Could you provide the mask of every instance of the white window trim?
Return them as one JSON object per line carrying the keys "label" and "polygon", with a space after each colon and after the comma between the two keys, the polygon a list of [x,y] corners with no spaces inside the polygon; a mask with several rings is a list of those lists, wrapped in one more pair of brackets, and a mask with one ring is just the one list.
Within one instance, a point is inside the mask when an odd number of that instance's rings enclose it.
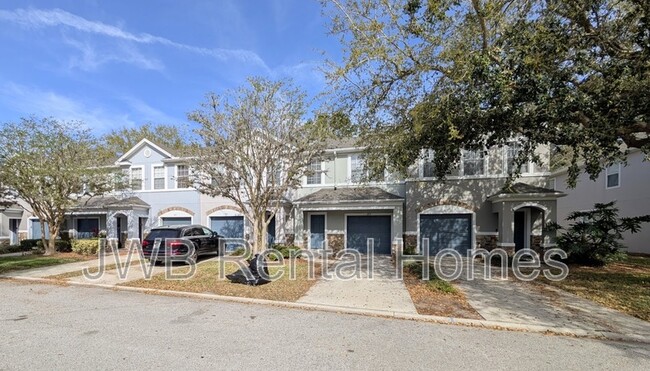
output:
{"label": "white window trim", "polygon": [[[362,177],[367,179],[369,174],[369,170],[365,166],[365,157],[361,154],[349,154],[347,157],[347,184],[353,185],[354,184],[364,184],[364,181],[358,182],[352,182],[352,157],[355,156],[362,157],[363,165],[364,163],[364,168],[362,173]],[[396,183],[386,180],[390,177],[390,173],[386,170],[384,170],[383,179],[384,180],[378,181],[368,179],[367,184],[381,185],[382,184],[389,184]]]}
{"label": "white window trim", "polygon": [[[621,185],[621,174],[622,168],[620,163],[617,163],[610,166],[606,167],[605,172],[605,188],[608,189],[612,189],[619,188]],[[616,166],[617,166],[618,184],[615,186],[608,186],[608,178],[610,174],[609,171],[611,167]]]}
{"label": "white window trim", "polygon": [[316,187],[321,186],[325,184],[324,179],[324,169],[323,171],[324,165],[324,161],[320,160],[320,171],[319,169],[320,176],[320,182],[316,184],[308,184],[307,180],[309,176],[305,175],[303,178],[303,185],[309,187]]}
{"label": "white window trim", "polygon": [[424,157],[419,159],[418,173],[418,177],[422,179],[431,179],[435,178],[435,174],[434,176],[425,176],[424,171],[424,167],[426,162],[433,156],[435,156],[435,154],[433,150],[425,150],[425,152]]}
{"label": "white window trim", "polygon": [[481,178],[488,177],[487,169],[489,169],[488,162],[488,157],[489,157],[486,153],[481,151],[482,154],[483,164],[482,174],[478,174],[468,175],[465,174],[465,164],[464,157],[466,152],[471,152],[466,150],[461,150],[460,167],[460,173],[459,177],[463,178],[467,177],[468,178]]}
{"label": "white window trim", "polygon": [[[175,167],[175,189],[183,189],[181,190],[189,189],[191,188],[190,183],[190,170],[189,165],[183,164],[176,164]],[[178,170],[179,166],[183,166],[187,168],[188,175],[187,173],[188,181],[188,187],[178,187],[179,177],[179,172]]]}
{"label": "white window trim", "polygon": [[145,169],[144,165],[134,165],[129,168],[129,181],[131,188],[133,185],[133,169],[140,169],[142,172],[141,184],[141,188],[139,189],[134,189],[132,190],[139,191],[145,190]]}
{"label": "white window trim", "polygon": [[[507,143],[502,149],[503,161],[503,165],[502,174],[508,175],[508,150],[510,146]],[[534,163],[532,161],[528,161],[527,164],[527,171],[525,172],[521,172],[520,175],[529,175],[536,174],[535,172],[531,171],[533,168]]]}
{"label": "white window trim", "polygon": [[[156,191],[168,190],[168,177],[167,166],[164,166],[166,165],[162,163],[158,163],[156,164],[152,164],[151,167],[151,175],[152,173],[151,180],[152,178],[151,185],[151,190]],[[155,182],[156,178],[155,175],[155,168],[157,167],[163,167],[163,178],[164,184],[162,189],[155,189]]]}

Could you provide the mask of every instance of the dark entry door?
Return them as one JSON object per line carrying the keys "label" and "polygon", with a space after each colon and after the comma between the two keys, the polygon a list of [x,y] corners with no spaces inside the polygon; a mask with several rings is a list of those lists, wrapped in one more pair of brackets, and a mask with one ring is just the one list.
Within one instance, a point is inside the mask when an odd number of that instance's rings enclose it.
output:
{"label": "dark entry door", "polygon": [[347,248],[357,250],[363,253],[367,253],[368,238],[373,238],[374,242],[374,254],[391,254],[391,216],[386,216],[347,216]]}
{"label": "dark entry door", "polygon": [[310,236],[309,247],[312,249],[322,249],[325,238],[325,215],[310,215]]}
{"label": "dark entry door", "polygon": [[523,211],[515,211],[514,216],[514,236],[515,250],[518,251],[523,248],[525,248],[526,230],[526,225],[525,227],[526,219],[526,213]]}

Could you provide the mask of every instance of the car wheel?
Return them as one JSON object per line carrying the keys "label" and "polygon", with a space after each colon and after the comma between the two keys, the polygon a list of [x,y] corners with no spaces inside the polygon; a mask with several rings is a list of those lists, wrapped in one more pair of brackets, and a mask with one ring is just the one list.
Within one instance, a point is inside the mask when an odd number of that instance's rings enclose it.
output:
{"label": "car wheel", "polygon": [[189,260],[192,264],[196,264],[198,261],[198,250],[195,249],[193,254],[189,257]]}

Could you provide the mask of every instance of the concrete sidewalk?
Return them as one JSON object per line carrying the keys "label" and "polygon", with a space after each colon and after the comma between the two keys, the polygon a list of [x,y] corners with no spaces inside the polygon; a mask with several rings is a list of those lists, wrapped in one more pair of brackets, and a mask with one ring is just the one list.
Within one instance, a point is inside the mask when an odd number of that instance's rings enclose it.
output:
{"label": "concrete sidewalk", "polygon": [[[508,279],[494,278],[485,280],[483,263],[476,262],[474,266],[474,280],[467,280],[467,260],[460,280],[454,282],[465,294],[468,301],[485,320],[490,321],[562,328],[588,331],[594,333],[615,333],[627,335],[633,334],[650,339],[650,323],[617,311],[605,307],[567,292],[542,284],[518,281],[509,271]],[[451,270],[450,262],[446,262],[442,265]],[[499,277],[499,270],[495,269],[493,277]]]}
{"label": "concrete sidewalk", "polygon": [[344,266],[351,261],[339,260],[329,271],[333,273],[338,270],[339,274],[335,274],[330,278],[323,277],[298,301],[299,303],[328,305],[332,306],[415,314],[418,313],[402,280],[396,280],[394,264],[389,256],[374,256],[374,267],[372,271],[373,278],[368,278],[368,258],[364,257],[361,263],[360,276],[349,279],[343,279],[350,276],[356,271],[354,267]]}

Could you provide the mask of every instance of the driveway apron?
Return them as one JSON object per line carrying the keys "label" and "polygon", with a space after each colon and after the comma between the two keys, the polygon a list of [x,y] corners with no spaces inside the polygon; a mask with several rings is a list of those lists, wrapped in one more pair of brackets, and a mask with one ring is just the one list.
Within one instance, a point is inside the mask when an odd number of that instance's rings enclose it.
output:
{"label": "driveway apron", "polygon": [[395,312],[417,314],[416,309],[402,280],[396,278],[394,264],[389,256],[377,256],[370,258],[363,256],[355,267],[352,260],[343,259],[336,262],[329,269],[330,277],[323,276],[298,302],[303,303]]}

